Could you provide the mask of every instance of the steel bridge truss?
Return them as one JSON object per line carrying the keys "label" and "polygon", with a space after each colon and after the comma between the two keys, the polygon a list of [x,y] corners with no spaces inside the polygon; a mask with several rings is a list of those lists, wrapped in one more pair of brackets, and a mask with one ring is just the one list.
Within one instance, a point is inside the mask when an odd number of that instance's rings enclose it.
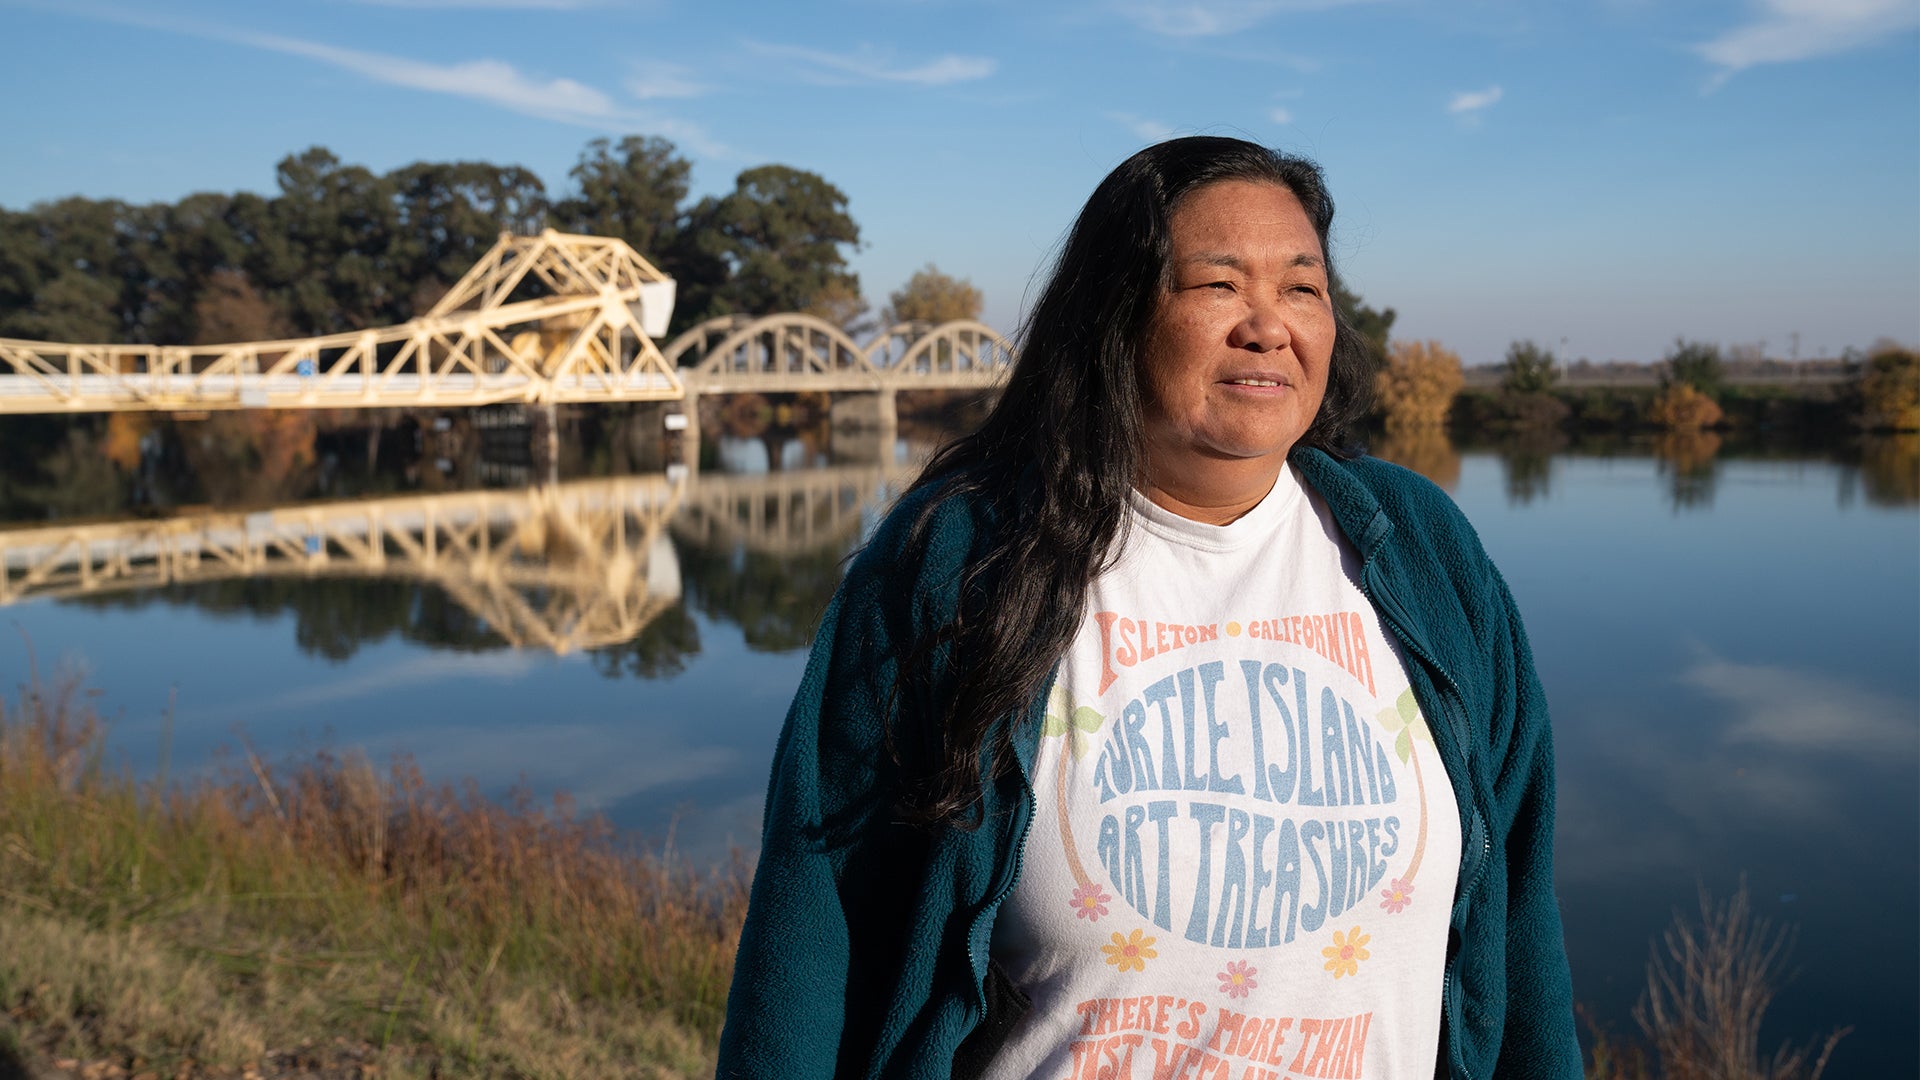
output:
{"label": "steel bridge truss", "polygon": [[666,333],[675,284],[621,240],[546,231],[536,236],[504,235],[426,315],[399,326],[300,339],[196,347],[72,344],[0,339],[0,413],[484,405],[512,401],[540,403],[679,399],[685,394],[677,373],[652,340]]}

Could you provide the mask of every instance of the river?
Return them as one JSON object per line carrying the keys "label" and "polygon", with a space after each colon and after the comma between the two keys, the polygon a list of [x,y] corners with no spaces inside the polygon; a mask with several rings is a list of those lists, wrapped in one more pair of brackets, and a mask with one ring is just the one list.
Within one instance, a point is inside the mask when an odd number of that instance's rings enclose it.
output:
{"label": "river", "polygon": [[[633,835],[699,865],[753,850],[772,748],[816,618],[852,551],[937,433],[913,429],[892,446],[789,426],[725,434],[683,464],[633,423],[576,418],[546,475],[505,437],[461,420],[354,434],[183,424],[131,432],[45,424],[8,442],[47,448],[0,462],[0,614],[18,633],[0,652],[6,686],[79,674],[110,721],[113,751],[138,771],[202,772],[243,741],[267,757],[321,747],[413,756],[429,778],[544,799],[561,790]],[[1578,996],[1612,1031],[1629,1034],[1651,944],[1675,913],[1746,884],[1757,913],[1798,933],[1766,1037],[1805,1040],[1848,1025],[1829,1075],[1915,1075],[1920,926],[1920,478],[1912,444],[1887,443],[1750,458],[1701,447],[1626,441],[1599,452],[1490,447],[1465,451],[1434,440],[1381,449],[1441,481],[1474,521],[1520,605],[1553,709],[1559,779],[1558,883]]]}

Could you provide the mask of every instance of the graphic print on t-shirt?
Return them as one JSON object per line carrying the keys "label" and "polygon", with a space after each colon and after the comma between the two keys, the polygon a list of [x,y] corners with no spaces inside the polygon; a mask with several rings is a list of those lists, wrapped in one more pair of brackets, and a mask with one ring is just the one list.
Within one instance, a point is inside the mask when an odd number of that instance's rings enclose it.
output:
{"label": "graphic print on t-shirt", "polygon": [[[1298,565],[1271,575],[1279,584],[1195,605],[1177,557],[1170,576],[1140,575],[1141,589],[1096,588],[1094,602],[1117,600],[1125,610],[1093,609],[1048,700],[1034,779],[1039,800],[1021,879],[995,931],[995,954],[1036,1001],[992,1075],[1082,1080],[1175,1077],[1257,1080],[1302,1077],[1370,1078],[1398,1074],[1423,1053],[1427,1072],[1437,1037],[1440,974],[1459,838],[1452,794],[1394,647],[1342,566],[1338,542],[1322,535],[1330,560],[1301,587]],[[1211,552],[1194,562],[1205,571],[1233,569],[1232,553]],[[1305,610],[1260,602],[1274,596],[1320,602]],[[1306,533],[1322,531],[1308,508]]]}
{"label": "graphic print on t-shirt", "polygon": [[[1300,806],[1342,805],[1395,799],[1395,779],[1384,749],[1355,727],[1352,705],[1323,687],[1318,739],[1326,788],[1315,788],[1310,729],[1305,672],[1243,659],[1248,696],[1247,733],[1256,758],[1253,796],[1285,805],[1297,792]],[[1206,735],[1211,743],[1232,734],[1214,715],[1215,687],[1224,680],[1224,664],[1215,662],[1181,670],[1126,706],[1127,727],[1109,740],[1093,773],[1103,803],[1134,790],[1245,792],[1239,776],[1223,781],[1213,763],[1205,780],[1195,775],[1195,679],[1203,683]],[[1071,751],[1059,755],[1058,817],[1064,854],[1076,886],[1070,903],[1083,918],[1099,919],[1112,899],[1084,868],[1073,834],[1066,801],[1070,766],[1084,758],[1106,719],[1089,705],[1073,706],[1064,687],[1056,686],[1050,696],[1042,737],[1072,734]],[[1410,905],[1427,833],[1425,783],[1411,749],[1414,740],[1432,741],[1409,688],[1374,720],[1392,740],[1392,755],[1411,769],[1418,789],[1419,822],[1410,858],[1382,895],[1386,912],[1396,915]],[[1342,853],[1353,869],[1351,878],[1325,867],[1323,885],[1353,890],[1329,901],[1334,915],[1380,881],[1398,845],[1399,818],[1371,817],[1346,829],[1355,845]],[[1101,818],[1099,847],[1109,881],[1144,916],[1148,894],[1133,837],[1142,820],[1159,825],[1179,812],[1176,800],[1150,802],[1144,819],[1129,814],[1125,838],[1114,813]],[[1265,944],[1267,931],[1226,919],[1227,892],[1209,943],[1235,948]],[[1290,818],[1280,819],[1281,873],[1296,873],[1299,834]],[[1142,736],[1150,706],[1160,708],[1164,755],[1157,780],[1153,749]],[[1204,937],[1209,898],[1197,882],[1186,934],[1195,941]],[[1157,877],[1151,914],[1157,926],[1169,930],[1170,881]],[[1179,698],[1189,759],[1182,768],[1168,710],[1171,697]],[[1233,815],[1208,803],[1187,803],[1187,815],[1206,825]],[[1286,744],[1285,767],[1265,761],[1266,740]],[[1355,953],[1349,948],[1326,965],[1350,974]],[[1197,640],[1216,640],[1218,627],[1181,627],[1175,631],[1198,635]],[[1363,669],[1369,664],[1361,631],[1350,642]],[[1324,617],[1343,629],[1361,617],[1355,612]],[[1202,831],[1200,874],[1208,869],[1209,831]],[[1260,687],[1271,697],[1271,715],[1263,726]],[[1282,695],[1290,677],[1295,689],[1292,714]],[[1103,625],[1132,622],[1105,611],[1098,616]],[[1368,835],[1368,858],[1359,861],[1358,833]],[[1274,828],[1270,819],[1247,819],[1263,831]],[[1241,624],[1228,622],[1227,635],[1240,636]],[[1292,919],[1283,940],[1294,940]],[[1245,830],[1229,825],[1230,838]]]}

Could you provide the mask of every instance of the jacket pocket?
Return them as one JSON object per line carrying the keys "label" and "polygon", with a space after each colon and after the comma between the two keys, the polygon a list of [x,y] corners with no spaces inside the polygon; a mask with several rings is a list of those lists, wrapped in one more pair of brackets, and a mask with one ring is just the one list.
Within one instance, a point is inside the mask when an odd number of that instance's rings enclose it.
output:
{"label": "jacket pocket", "polygon": [[981,1021],[956,1050],[951,1075],[954,1080],[974,1080],[985,1075],[987,1069],[1021,1019],[1031,1009],[1031,999],[1011,979],[997,962],[989,958],[984,988],[987,1008]]}

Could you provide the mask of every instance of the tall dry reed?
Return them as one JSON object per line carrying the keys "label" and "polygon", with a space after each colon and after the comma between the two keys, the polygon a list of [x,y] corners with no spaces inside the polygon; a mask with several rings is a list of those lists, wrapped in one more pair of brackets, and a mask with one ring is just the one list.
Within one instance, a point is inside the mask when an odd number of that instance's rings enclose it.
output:
{"label": "tall dry reed", "polygon": [[1776,990],[1789,976],[1786,964],[1794,938],[1791,931],[1753,913],[1744,883],[1728,900],[1715,902],[1703,889],[1697,921],[1678,915],[1657,944],[1648,965],[1647,984],[1633,1014],[1647,1045],[1635,1047],[1611,1038],[1588,1021],[1593,1038],[1588,1080],[1813,1080],[1822,1077],[1834,1049],[1847,1030],[1836,1031],[1819,1043],[1779,1046],[1769,1055],[1762,1048],[1761,1029]]}

